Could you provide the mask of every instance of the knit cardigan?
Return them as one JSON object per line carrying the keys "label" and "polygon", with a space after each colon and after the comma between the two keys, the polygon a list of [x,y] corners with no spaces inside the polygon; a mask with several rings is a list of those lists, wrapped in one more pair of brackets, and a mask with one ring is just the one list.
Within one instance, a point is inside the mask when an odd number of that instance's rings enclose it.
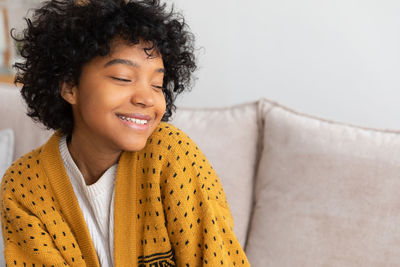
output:
{"label": "knit cardigan", "polygon": [[[249,266],[247,258],[233,232],[233,221],[221,183],[216,173],[196,144],[183,132],[170,124],[162,122],[149,138],[144,149],[136,152],[123,152],[119,158],[115,188],[114,219],[114,267],[153,266]],[[25,155],[12,164],[3,177],[0,191],[2,228],[7,266],[100,266],[87,226],[62,161],[59,150],[60,133],[56,132],[43,146]]]}

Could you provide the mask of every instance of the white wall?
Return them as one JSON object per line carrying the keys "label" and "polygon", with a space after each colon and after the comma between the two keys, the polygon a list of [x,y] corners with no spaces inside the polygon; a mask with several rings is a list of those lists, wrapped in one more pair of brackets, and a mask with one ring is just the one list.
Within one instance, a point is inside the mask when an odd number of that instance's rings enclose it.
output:
{"label": "white wall", "polygon": [[[203,107],[226,106],[249,101],[253,101],[263,97],[274,100],[299,111],[326,118],[354,124],[379,128],[400,129],[400,47],[400,1],[395,0],[249,0],[164,0],[170,3],[175,3],[176,9],[182,11],[197,38],[199,64],[198,79],[191,93],[183,94],[177,101],[177,105]],[[33,5],[41,0],[7,0],[14,13],[11,24],[19,29],[23,21],[19,17],[27,14],[20,6]]]}
{"label": "white wall", "polygon": [[197,73],[198,80],[192,92],[184,95],[178,99],[178,105],[205,107],[223,106],[255,100],[264,97],[274,100],[299,111],[326,118],[370,127],[400,129],[400,27],[400,1],[392,0],[281,0],[277,1],[265,0],[251,0],[247,1],[231,0],[168,0],[175,3],[176,11],[181,9],[197,38],[197,46],[205,48],[198,52],[200,69]]}
{"label": "white wall", "polygon": [[[19,34],[26,26],[26,21],[22,18],[31,16],[30,9],[35,7],[39,4],[41,0],[0,0],[2,4],[7,8],[8,16],[8,20],[9,28],[11,29],[15,28],[17,30],[14,34]],[[13,47],[10,52],[11,52],[11,59],[10,65],[14,64],[17,61],[21,60],[17,54],[14,46],[14,42],[10,37],[10,41]],[[15,72],[14,68],[9,71]]]}

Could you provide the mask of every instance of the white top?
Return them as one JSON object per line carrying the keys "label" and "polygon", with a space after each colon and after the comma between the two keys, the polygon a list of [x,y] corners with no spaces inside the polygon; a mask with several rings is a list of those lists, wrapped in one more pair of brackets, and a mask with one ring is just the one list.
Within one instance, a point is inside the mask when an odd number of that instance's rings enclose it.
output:
{"label": "white top", "polygon": [[63,162],[84,217],[98,257],[101,266],[108,267],[108,266],[113,267],[113,236],[114,220],[113,216],[114,212],[114,187],[117,168],[117,164],[110,167],[100,178],[96,183],[88,186],[85,181],[80,171],[73,160],[69,152],[66,141],[66,135],[60,139],[59,148]]}

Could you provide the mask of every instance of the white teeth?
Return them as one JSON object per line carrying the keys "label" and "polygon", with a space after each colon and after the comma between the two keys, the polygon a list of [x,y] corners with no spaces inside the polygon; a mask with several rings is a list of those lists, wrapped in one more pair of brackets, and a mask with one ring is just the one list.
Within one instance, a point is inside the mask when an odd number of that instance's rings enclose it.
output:
{"label": "white teeth", "polygon": [[136,118],[130,118],[123,116],[118,115],[118,117],[119,117],[124,120],[136,123],[137,124],[138,124],[142,125],[147,124],[148,121],[146,120],[134,119]]}

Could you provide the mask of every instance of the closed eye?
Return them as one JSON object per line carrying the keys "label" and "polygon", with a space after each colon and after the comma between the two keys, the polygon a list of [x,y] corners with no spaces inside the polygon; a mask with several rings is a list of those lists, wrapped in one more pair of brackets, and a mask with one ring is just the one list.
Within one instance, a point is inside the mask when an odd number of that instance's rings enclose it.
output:
{"label": "closed eye", "polygon": [[121,78],[115,77],[111,77],[112,79],[125,82],[131,82],[131,80]]}
{"label": "closed eye", "polygon": [[162,90],[165,89],[161,86],[157,86],[153,85],[153,87],[158,89]]}

